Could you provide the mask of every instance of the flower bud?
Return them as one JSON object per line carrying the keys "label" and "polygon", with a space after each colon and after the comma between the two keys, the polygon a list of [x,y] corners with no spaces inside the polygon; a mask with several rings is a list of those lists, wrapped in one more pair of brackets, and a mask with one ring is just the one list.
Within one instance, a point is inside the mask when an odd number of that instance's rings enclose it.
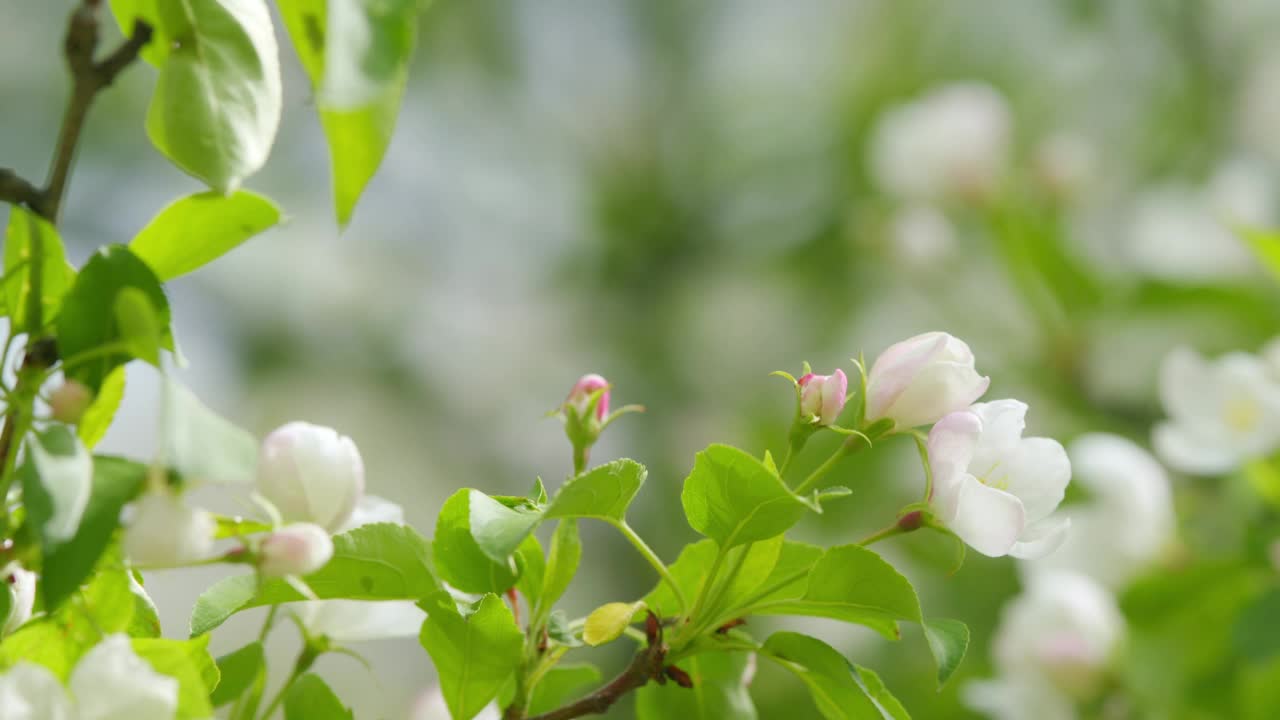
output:
{"label": "flower bud", "polygon": [[294,523],[278,529],[263,539],[259,548],[258,568],[264,577],[281,577],[287,575],[306,575],[323,567],[331,558],[334,550],[332,541],[325,529],[312,523]]}
{"label": "flower bud", "polygon": [[116,720],[127,718],[134,720],[166,720],[175,716],[178,704],[179,682],[173,677],[158,673],[148,662],[134,653],[129,637],[121,633],[109,636],[88,651],[80,660],[72,672],[69,685],[80,711],[79,720]]}
{"label": "flower bud", "polygon": [[595,373],[584,375],[575,383],[564,403],[565,408],[572,408],[577,414],[579,418],[583,419],[589,408],[593,394],[600,390],[600,396],[595,408],[595,417],[597,421],[601,422],[607,417],[609,409],[609,383],[601,376]]}
{"label": "flower bud", "polygon": [[178,566],[206,558],[212,552],[216,524],[210,513],[187,506],[178,495],[162,489],[148,492],[135,502],[124,535],[123,545],[125,553],[134,564],[149,567],[167,567]]}
{"label": "flower bud", "polygon": [[84,413],[93,402],[93,393],[86,385],[74,380],[69,380],[52,392],[49,401],[52,416],[56,421],[71,425],[78,424]]}
{"label": "flower bud", "polygon": [[270,433],[263,441],[257,472],[258,491],[275,506],[286,522],[312,522],[335,532],[349,520],[364,492],[364,470],[360,454],[351,439],[329,428],[302,422],[290,422]]}
{"label": "flower bud", "polygon": [[36,585],[36,575],[15,563],[11,563],[7,567],[0,571],[0,577],[5,583],[11,596],[11,603],[9,615],[0,629],[0,636],[8,635],[16,630],[30,619],[34,605]]}
{"label": "flower bud", "polygon": [[896,427],[902,429],[934,423],[946,414],[966,408],[984,394],[991,380],[977,373],[973,354],[966,343],[944,332],[929,332],[900,342],[886,349],[874,362],[868,377],[866,419],[869,423],[885,418],[892,419]]}
{"label": "flower bud", "polygon": [[843,370],[837,369],[830,375],[817,375],[809,372],[797,381],[801,388],[800,412],[803,418],[817,418],[818,424],[828,426],[834,423],[845,406],[847,395],[847,378]]}

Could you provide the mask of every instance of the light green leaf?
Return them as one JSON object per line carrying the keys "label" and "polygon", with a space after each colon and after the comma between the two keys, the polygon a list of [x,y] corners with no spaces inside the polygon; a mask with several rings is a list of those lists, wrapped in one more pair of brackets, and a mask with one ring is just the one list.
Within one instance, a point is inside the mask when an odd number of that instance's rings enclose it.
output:
{"label": "light green leaf", "polygon": [[470,507],[474,491],[464,489],[458,491],[445,502],[439,513],[432,548],[437,570],[444,581],[464,592],[479,593],[491,592],[498,593],[504,592],[516,583],[517,573],[512,561],[495,562],[479,546],[470,529]]}
{"label": "light green leaf", "polygon": [[125,288],[135,288],[143,293],[154,309],[164,346],[172,348],[172,340],[169,330],[170,310],[162,287],[152,270],[123,245],[111,245],[103,248],[93,255],[82,269],[64,298],[57,322],[57,339],[60,353],[64,359],[64,374],[83,383],[96,393],[100,390],[108,374],[115,368],[127,362],[132,356],[123,348],[116,352],[104,352],[104,346],[119,345],[123,337],[115,310],[117,297]]}
{"label": "light green leaf", "polygon": [[176,720],[205,720],[214,714],[209,698],[219,680],[219,671],[207,648],[209,636],[202,636],[189,640],[178,640],[159,638],[151,639],[147,638],[135,639],[131,643],[136,654],[150,663],[157,672],[176,678],[179,682],[178,705]]}
{"label": "light green leaf", "polygon": [[[334,536],[334,556],[323,568],[302,579],[319,599],[387,600],[418,600],[437,591],[439,587],[432,575],[428,543],[409,526],[392,523],[376,523],[361,526]],[[255,575],[243,575],[227,578],[213,585],[200,596],[192,613],[190,629],[193,636],[211,631],[235,613],[252,607],[307,599],[284,580],[269,580],[257,587]]]}
{"label": "light green leaf", "polygon": [[205,406],[192,392],[166,376],[164,380],[162,437],[163,445],[161,460],[168,466],[175,470],[188,482],[208,482],[220,484],[249,484],[255,481],[258,444],[252,435],[218,415]]}
{"label": "light green leaf", "polygon": [[809,574],[807,589],[801,598],[766,602],[755,606],[754,614],[802,615],[831,618],[871,627],[890,639],[899,638],[898,620],[921,622],[921,614],[918,599],[910,583],[888,563],[872,551],[857,545],[832,547],[819,559]]}
{"label": "light green leaf", "polygon": [[0,669],[8,669],[18,662],[31,662],[45,667],[65,682],[77,660],[84,651],[84,647],[55,621],[47,617],[27,623],[0,643]]}
{"label": "light green leaf", "polygon": [[332,156],[335,209],[339,225],[345,227],[363,190],[380,165],[390,141],[404,91],[416,33],[416,0],[393,0],[381,3],[351,0],[278,0],[282,17],[302,63],[316,89],[318,110]]}
{"label": "light green leaf", "polygon": [[889,720],[910,720],[910,716],[899,700],[890,692],[877,673],[865,667],[855,665],[854,667],[860,684],[870,698],[878,707],[884,717]]}
{"label": "light green leaf", "polygon": [[828,720],[883,720],[892,717],[873,702],[860,682],[855,669],[840,653],[816,638],[789,632],[779,632],[771,636],[763,646],[764,654],[795,674],[805,683],[821,715]]}
{"label": "light green leaf", "polygon": [[277,131],[281,112],[282,94],[278,53],[268,7],[263,0],[170,0],[182,12],[160,12],[156,19],[163,35],[171,39],[171,45],[162,62],[156,88],[147,113],[146,128],[152,143],[180,168],[205,182],[213,189],[225,195],[237,189],[243,179],[259,169],[267,159]]}
{"label": "light green leaf", "polygon": [[157,6],[157,0],[110,0],[110,6],[122,34],[131,38],[136,21],[140,20],[148,23],[152,28],[152,39],[141,49],[140,56],[149,64],[158,67],[163,63],[173,43],[173,38],[166,33],[165,23],[160,22]]}
{"label": "light green leaf", "polygon": [[675,718],[683,720],[755,720],[757,713],[746,684],[751,656],[747,653],[714,652],[699,654],[678,663],[678,667],[688,673],[693,683],[693,689],[682,688],[673,682],[662,684],[650,683],[637,690],[636,713],[638,720],[669,720]]}
{"label": "light green leaf", "polygon": [[[702,585],[709,575],[717,550],[715,543],[710,540],[703,540],[684,547],[675,562],[667,567],[683,595],[687,598],[697,597],[701,591]],[[661,617],[674,617],[681,611],[679,602],[669,584],[661,579],[655,587],[644,599],[645,604]]]}
{"label": "light green leaf", "polygon": [[970,634],[967,626],[962,621],[940,618],[925,620],[923,626],[926,638],[937,667],[937,682],[940,689],[958,668],[965,655],[969,641]]}
{"label": "light green leaf", "polygon": [[546,562],[541,545],[536,536],[530,535],[522,542],[515,555],[519,576],[516,587],[520,593],[524,595],[529,606],[532,607],[538,604],[545,581]]}
{"label": "light green leaf", "polygon": [[143,586],[133,574],[129,572],[128,576],[129,586],[133,600],[133,615],[125,632],[131,637],[140,638],[153,638],[161,636],[161,626],[157,608],[154,602],[146,592]]}
{"label": "light green leaf", "polygon": [[647,477],[647,470],[640,464],[628,459],[620,459],[592,469],[568,481],[562,486],[546,509],[544,515],[546,519],[577,517],[601,519],[610,522],[620,522],[624,520],[627,509]]}
{"label": "light green leaf", "polygon": [[638,613],[646,607],[643,600],[631,603],[618,602],[608,603],[597,608],[587,616],[583,630],[583,640],[587,645],[596,646],[610,642],[618,638]]}
{"label": "light green leaf", "polygon": [[130,354],[159,368],[162,337],[162,331],[157,313],[145,293],[137,288],[125,287],[117,293],[114,304],[115,316],[121,339]]}
{"label": "light green leaf", "polygon": [[40,536],[44,567],[38,587],[47,610],[56,609],[88,576],[109,544],[112,533],[117,527],[121,508],[141,490],[146,473],[145,466],[118,458],[100,457],[92,458],[92,487],[72,536],[63,540],[42,531],[53,514],[54,501],[46,490],[34,466],[30,464],[24,466],[21,475],[30,520]]}
{"label": "light green leaf", "polygon": [[1242,228],[1237,231],[1250,247],[1264,266],[1269,272],[1274,280],[1280,281],[1280,232]]}
{"label": "light green leaf", "polygon": [[449,593],[442,592],[431,596],[420,603],[428,615],[420,633],[420,640],[436,667],[442,692],[451,715],[456,720],[470,720],[493,699],[518,669],[522,658],[523,634],[517,626],[510,611],[497,595],[487,594],[466,614],[460,613]]}
{"label": "light green leaf", "polygon": [[239,191],[227,196],[212,192],[199,193],[179,199],[162,210],[130,243],[129,248],[150,266],[162,281],[167,281],[193,271],[213,261],[257,234],[278,224],[281,219],[281,211],[269,198],[247,191]]}
{"label": "light green leaf", "polygon": [[258,681],[265,671],[265,658],[262,643],[255,641],[233,652],[218,658],[217,663],[220,675],[220,682],[211,695],[210,701],[214,707],[219,707],[235,700]]}
{"label": "light green leaf", "polygon": [[494,562],[504,564],[533,530],[541,519],[540,512],[524,508],[511,508],[476,490],[469,490],[469,525],[471,533],[481,551]]}
{"label": "light green leaf", "polygon": [[[66,259],[62,241],[53,225],[25,208],[12,206],[10,212],[4,250],[4,302],[12,323],[12,332],[37,333],[53,319],[65,294],[74,281],[76,273]],[[31,272],[33,266],[32,249],[37,245],[42,248],[38,289]],[[41,297],[38,308],[30,301],[37,291]]]}
{"label": "light green leaf", "polygon": [[687,518],[694,529],[725,547],[767,539],[783,533],[797,522],[806,511],[806,504],[789,490],[781,479],[759,460],[739,449],[724,445],[712,445],[697,455],[694,467],[684,484],[682,501]]}
{"label": "light green leaf", "polygon": [[340,700],[318,675],[310,672],[297,679],[289,690],[284,699],[284,711],[286,720],[354,720],[354,714],[342,704]]}
{"label": "light green leaf", "polygon": [[543,587],[539,596],[539,602],[544,607],[551,607],[561,598],[575,575],[582,555],[582,547],[578,532],[577,521],[573,519],[567,519],[560,522],[553,533],[546,563]]}
{"label": "light green leaf", "polygon": [[77,435],[86,447],[92,449],[106,433],[123,398],[126,376],[124,367],[120,365],[107,374],[100,388],[83,414],[77,427]]}

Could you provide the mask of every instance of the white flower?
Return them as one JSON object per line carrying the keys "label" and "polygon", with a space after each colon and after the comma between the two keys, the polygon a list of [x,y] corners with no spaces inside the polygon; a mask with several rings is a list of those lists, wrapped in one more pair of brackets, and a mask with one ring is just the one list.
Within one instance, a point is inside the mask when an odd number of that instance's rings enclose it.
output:
{"label": "white flower", "polygon": [[929,332],[897,343],[887,349],[875,360],[868,377],[866,416],[868,422],[890,417],[898,428],[910,428],[935,422],[948,413],[968,407],[986,391],[991,380],[977,373],[973,354],[966,343],[944,332]]}
{"label": "white flower", "polygon": [[1074,701],[1041,678],[1034,675],[1019,674],[990,680],[967,682],[961,689],[962,702],[969,708],[994,720],[1076,720],[1078,716],[1075,709]]}
{"label": "white flower", "polygon": [[1075,198],[1089,183],[1095,174],[1096,156],[1094,147],[1085,137],[1067,132],[1059,132],[1045,138],[1036,149],[1035,168],[1039,181],[1054,195],[1064,198]]}
{"label": "white flower", "polygon": [[1262,349],[1260,354],[1273,380],[1280,383],[1280,337],[1276,337],[1269,341]]}
{"label": "white flower", "polygon": [[364,469],[358,450],[350,438],[340,435],[333,429],[302,422],[291,422],[275,430],[264,439],[259,459],[257,478],[258,491],[277,508],[285,521],[313,522],[331,531],[337,531],[350,517],[364,491]]}
{"label": "white flower", "polygon": [[1071,522],[1053,512],[1062,500],[1072,471],[1064,448],[1055,440],[1037,437],[1023,438],[1027,405],[1015,400],[996,400],[947,415],[934,426],[928,437],[928,456],[934,484],[931,501],[940,520],[970,546],[986,556],[1040,557],[1058,547]]}
{"label": "white flower", "polygon": [[334,549],[332,540],[325,529],[312,523],[293,523],[274,530],[263,539],[259,547],[258,569],[264,577],[282,577],[288,575],[306,575],[320,569],[332,558]]}
{"label": "white flower", "polygon": [[[423,692],[418,698],[410,712],[410,720],[450,720],[451,716],[442,693],[438,688],[432,688]],[[472,720],[500,720],[501,713],[496,703],[491,703],[484,708]]]}
{"label": "white flower", "polygon": [[373,495],[362,495],[353,513],[346,523],[340,528],[339,533],[364,525],[374,523],[384,523],[405,524],[405,517],[403,508],[397,504],[379,496]]}
{"label": "white flower", "polygon": [[10,613],[0,629],[0,636],[7,635],[13,632],[30,619],[34,606],[37,574],[24,569],[16,563],[11,563],[0,572],[0,580],[7,584],[11,597],[11,606]]}
{"label": "white flower", "polygon": [[144,660],[135,654],[126,635],[116,634],[107,637],[83,656],[72,672],[69,685],[80,711],[78,720],[172,720],[176,712],[178,697],[178,682],[175,678],[158,673]]}
{"label": "white flower", "polygon": [[1020,564],[1024,573],[1035,574],[1065,570],[1082,573],[1110,588],[1121,588],[1157,559],[1174,537],[1175,516],[1169,479],[1161,465],[1145,450],[1123,437],[1100,433],[1081,436],[1068,446],[1073,482],[1080,482],[1090,494],[1089,502],[1064,507],[1063,514],[1070,519],[1072,529],[1061,547],[1045,558]]}
{"label": "white flower", "polygon": [[0,720],[75,720],[74,709],[65,689],[54,675],[42,666],[20,660],[0,677]]}
{"label": "white flower", "polygon": [[894,255],[909,268],[924,270],[936,266],[954,250],[957,243],[955,231],[949,219],[933,205],[918,203],[905,207],[893,216],[889,230]]}
{"label": "white flower", "polygon": [[167,567],[178,566],[205,558],[212,552],[216,522],[208,512],[187,506],[180,496],[163,489],[149,491],[135,502],[124,535],[123,545],[125,553],[134,564],[145,567]]}
{"label": "white flower", "polygon": [[995,189],[1007,164],[1010,146],[1011,117],[1005,99],[990,86],[977,83],[959,83],[940,88],[917,100],[890,109],[881,117],[872,133],[869,151],[872,175],[886,191],[906,198],[928,200],[950,196],[979,197],[988,195]]}
{"label": "white flower", "polygon": [[1257,357],[1244,353],[1232,353],[1209,363],[1190,348],[1177,348],[1166,357],[1160,369],[1159,392],[1169,420],[1154,427],[1153,444],[1161,459],[1176,470],[1199,475],[1214,475],[1229,472],[1246,460],[1268,454],[1280,444],[1280,386],[1270,375],[1266,364]]}

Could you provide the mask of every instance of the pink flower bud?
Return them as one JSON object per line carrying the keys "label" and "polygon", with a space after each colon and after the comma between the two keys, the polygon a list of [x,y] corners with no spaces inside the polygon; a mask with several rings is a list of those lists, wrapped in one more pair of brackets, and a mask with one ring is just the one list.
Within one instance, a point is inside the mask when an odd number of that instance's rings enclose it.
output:
{"label": "pink flower bud", "polygon": [[848,382],[845,373],[837,368],[831,375],[817,375],[809,372],[798,380],[801,390],[800,410],[803,417],[817,417],[820,424],[826,426],[833,424],[840,414],[846,403]]}
{"label": "pink flower bud", "polygon": [[264,577],[279,577],[287,575],[306,575],[323,567],[331,558],[334,550],[332,540],[324,529],[312,523],[294,523],[280,528],[266,537],[259,547],[259,570]]}
{"label": "pink flower bud", "polygon": [[52,392],[49,401],[51,412],[54,419],[59,422],[73,425],[78,423],[93,400],[93,393],[86,385],[74,380],[69,380]]}
{"label": "pink flower bud", "polygon": [[609,384],[602,376],[593,373],[585,375],[578,380],[571,390],[565,402],[565,407],[572,407],[580,417],[587,411],[593,394],[598,391],[602,391],[595,409],[596,420],[603,421],[609,413]]}

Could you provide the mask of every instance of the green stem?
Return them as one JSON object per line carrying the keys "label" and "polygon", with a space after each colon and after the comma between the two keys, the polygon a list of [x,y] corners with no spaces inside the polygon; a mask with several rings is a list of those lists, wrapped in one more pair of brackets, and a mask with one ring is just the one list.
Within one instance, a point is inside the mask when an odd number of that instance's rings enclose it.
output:
{"label": "green stem", "polygon": [[913,431],[912,436],[915,442],[921,460],[925,475],[926,481],[926,486],[924,498],[926,502],[932,498],[934,482],[931,465],[929,461],[926,435],[918,431]]}
{"label": "green stem", "polygon": [[292,685],[303,673],[296,666],[286,681],[268,705],[261,717],[261,720],[269,720],[275,711],[283,701],[286,694]]}
{"label": "green stem", "polygon": [[890,537],[912,531],[896,523],[880,530],[864,538],[856,544],[865,547]]}
{"label": "green stem", "polygon": [[269,610],[265,618],[264,623],[260,631],[257,639],[259,643],[264,642],[274,625],[279,609],[279,605],[272,605]]}
{"label": "green stem", "polygon": [[742,547],[742,551],[735,560],[725,577],[710,594],[707,603],[708,612],[714,612],[722,598],[727,592],[742,569],[754,543],[748,543]]}
{"label": "green stem", "polygon": [[840,445],[836,451],[821,465],[810,474],[793,492],[797,495],[802,495],[814,486],[838,464],[846,455],[850,454],[850,442],[856,440],[862,442],[857,436],[852,436]]}
{"label": "green stem", "polygon": [[688,607],[686,599],[681,589],[667,567],[656,554],[625,521],[610,521],[650,564],[670,587],[680,606],[682,612]]}
{"label": "green stem", "polygon": [[574,477],[581,475],[586,469],[588,460],[589,446],[584,444],[574,444],[573,453]]}

